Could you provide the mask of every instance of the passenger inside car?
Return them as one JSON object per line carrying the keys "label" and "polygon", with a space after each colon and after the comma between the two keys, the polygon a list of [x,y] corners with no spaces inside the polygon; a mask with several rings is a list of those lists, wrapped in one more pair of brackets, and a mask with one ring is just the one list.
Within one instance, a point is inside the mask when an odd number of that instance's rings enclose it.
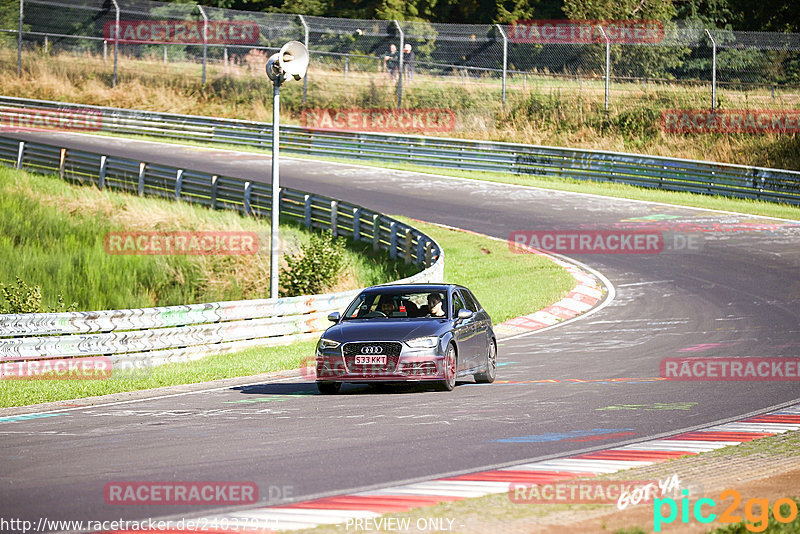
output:
{"label": "passenger inside car", "polygon": [[442,306],[443,302],[441,295],[438,293],[430,293],[427,299],[428,301],[427,314],[436,317],[444,317],[445,313]]}

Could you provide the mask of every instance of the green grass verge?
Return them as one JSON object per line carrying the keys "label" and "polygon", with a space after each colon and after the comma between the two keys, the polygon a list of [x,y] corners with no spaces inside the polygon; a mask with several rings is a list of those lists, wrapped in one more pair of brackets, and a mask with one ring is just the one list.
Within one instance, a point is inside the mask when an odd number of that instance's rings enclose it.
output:
{"label": "green grass verge", "polygon": [[169,364],[141,371],[138,378],[118,378],[112,373],[112,378],[104,380],[3,380],[0,389],[0,407],[21,406],[63,400],[77,399],[114,393],[135,391],[182,384],[190,384],[226,378],[245,376],[299,367],[303,357],[313,353],[316,342],[311,341],[282,346],[250,349],[234,353],[214,355],[189,363]]}
{"label": "green grass verge", "polygon": [[506,242],[479,237],[472,234],[399,216],[394,216],[431,236],[442,246],[445,252],[445,281],[461,284],[471,289],[496,324],[500,323],[510,318],[530,313],[551,304],[566,295],[575,285],[575,279],[562,268],[538,255],[512,253]]}

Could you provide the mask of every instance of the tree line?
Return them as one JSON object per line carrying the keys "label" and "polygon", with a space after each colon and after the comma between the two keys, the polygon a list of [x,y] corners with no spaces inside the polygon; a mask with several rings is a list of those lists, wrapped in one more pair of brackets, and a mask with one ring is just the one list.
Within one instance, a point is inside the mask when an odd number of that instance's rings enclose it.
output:
{"label": "tree line", "polygon": [[[700,27],[748,31],[800,32],[800,3],[796,0],[530,0],[200,0],[201,4],[215,7],[251,11],[292,13],[317,16],[368,19],[421,21],[439,23],[491,24],[533,19],[634,19],[683,20]],[[181,3],[194,3],[194,0],[172,0]]]}

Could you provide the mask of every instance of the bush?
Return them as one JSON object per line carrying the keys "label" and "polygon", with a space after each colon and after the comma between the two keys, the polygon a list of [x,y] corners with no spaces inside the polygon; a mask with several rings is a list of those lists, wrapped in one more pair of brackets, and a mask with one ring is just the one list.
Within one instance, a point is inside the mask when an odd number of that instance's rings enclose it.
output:
{"label": "bush", "polygon": [[0,291],[8,306],[0,307],[0,313],[6,314],[25,313],[41,313],[54,312],[75,311],[77,308],[77,303],[73,303],[67,308],[60,293],[58,296],[58,303],[55,307],[48,309],[42,306],[41,287],[39,286],[30,287],[20,278],[16,276],[16,286],[10,286],[0,283]]}
{"label": "bush", "polygon": [[330,234],[316,234],[311,236],[310,241],[301,247],[301,251],[294,255],[287,255],[285,259],[287,264],[286,268],[282,268],[280,274],[280,282],[283,296],[291,296],[319,294],[336,283],[345,263],[343,239],[336,239]]}

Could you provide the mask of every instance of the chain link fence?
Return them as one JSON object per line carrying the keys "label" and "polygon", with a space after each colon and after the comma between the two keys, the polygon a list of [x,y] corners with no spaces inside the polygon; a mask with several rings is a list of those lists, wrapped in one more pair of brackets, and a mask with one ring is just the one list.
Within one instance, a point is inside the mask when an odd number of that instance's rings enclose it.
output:
{"label": "chain link fence", "polygon": [[[619,95],[647,96],[649,87],[673,89],[693,88],[703,93],[704,106],[714,108],[723,99],[739,99],[740,105],[769,107],[777,95],[796,103],[800,92],[800,34],[732,31],[687,27],[672,23],[663,26],[657,39],[614,41],[598,26],[602,39],[520,39],[520,25],[478,25],[343,19],[271,13],[258,13],[146,0],[15,0],[0,8],[0,44],[7,49],[17,48],[18,68],[21,72],[23,52],[88,55],[105,59],[112,85],[117,83],[120,58],[154,61],[202,78],[204,84],[211,67],[215,76],[246,73],[262,77],[267,58],[289,39],[305,42],[312,56],[308,76],[317,92],[352,91],[354,87],[369,87],[372,97],[363,101],[363,107],[393,106],[410,108],[430,106],[430,86],[454,90],[468,86],[485,92],[487,105],[504,106],[509,98],[528,92],[573,92],[603,101],[606,108]],[[309,98],[308,78],[303,83],[303,103]]]}

